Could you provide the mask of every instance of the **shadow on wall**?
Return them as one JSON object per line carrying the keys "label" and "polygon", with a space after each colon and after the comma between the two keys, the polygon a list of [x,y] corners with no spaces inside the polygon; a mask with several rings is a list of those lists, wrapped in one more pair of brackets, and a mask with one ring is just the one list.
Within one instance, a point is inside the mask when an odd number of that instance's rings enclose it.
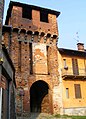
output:
{"label": "shadow on wall", "polygon": [[30,91],[30,106],[31,112],[35,112],[33,113],[40,112],[38,113],[43,112],[49,113],[49,107],[50,109],[49,105],[49,101],[48,97],[49,99],[48,95],[48,91],[49,87],[48,87],[47,83],[46,83],[43,81],[36,81],[36,82],[32,84]]}

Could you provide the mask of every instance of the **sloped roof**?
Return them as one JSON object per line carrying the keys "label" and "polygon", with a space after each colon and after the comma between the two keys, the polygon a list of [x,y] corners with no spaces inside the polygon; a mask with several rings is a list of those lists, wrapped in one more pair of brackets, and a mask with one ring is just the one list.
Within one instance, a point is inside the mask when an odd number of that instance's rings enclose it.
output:
{"label": "sloped roof", "polygon": [[58,49],[60,53],[60,54],[68,56],[73,56],[82,57],[86,58],[86,51],[81,51],[68,49],[60,48]]}

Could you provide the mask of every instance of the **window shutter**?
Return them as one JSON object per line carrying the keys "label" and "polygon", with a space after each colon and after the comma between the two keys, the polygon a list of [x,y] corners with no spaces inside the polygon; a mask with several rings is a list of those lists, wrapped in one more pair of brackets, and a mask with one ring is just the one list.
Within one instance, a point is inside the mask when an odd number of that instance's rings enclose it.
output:
{"label": "window shutter", "polygon": [[78,64],[77,59],[72,59],[72,61],[73,73],[75,75],[79,75]]}
{"label": "window shutter", "polygon": [[75,98],[81,98],[81,91],[80,84],[74,84],[75,90]]}

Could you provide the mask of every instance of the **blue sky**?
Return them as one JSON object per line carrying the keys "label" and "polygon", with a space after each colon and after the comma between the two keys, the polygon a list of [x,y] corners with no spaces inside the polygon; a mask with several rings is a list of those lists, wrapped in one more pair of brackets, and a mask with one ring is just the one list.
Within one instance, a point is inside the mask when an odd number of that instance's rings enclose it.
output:
{"label": "blue sky", "polygon": [[[57,20],[58,22],[59,36],[58,43],[58,47],[65,48],[73,49],[77,49],[77,45],[76,47],[77,41],[78,41],[85,44],[85,49],[86,47],[86,0],[13,0],[16,1],[29,4],[38,6],[46,8],[48,8],[58,11],[62,12],[61,13]],[[10,0],[5,0],[4,21],[5,19],[6,13]]]}

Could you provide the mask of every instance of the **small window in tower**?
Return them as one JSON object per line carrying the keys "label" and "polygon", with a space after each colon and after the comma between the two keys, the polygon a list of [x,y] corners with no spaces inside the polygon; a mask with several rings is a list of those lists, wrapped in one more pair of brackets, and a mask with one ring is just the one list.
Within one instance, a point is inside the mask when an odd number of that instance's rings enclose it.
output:
{"label": "small window in tower", "polygon": [[32,9],[31,9],[27,7],[23,7],[22,13],[22,17],[28,19],[30,19],[31,21],[32,17]]}
{"label": "small window in tower", "polygon": [[40,11],[40,21],[48,23],[48,13],[44,11]]}

